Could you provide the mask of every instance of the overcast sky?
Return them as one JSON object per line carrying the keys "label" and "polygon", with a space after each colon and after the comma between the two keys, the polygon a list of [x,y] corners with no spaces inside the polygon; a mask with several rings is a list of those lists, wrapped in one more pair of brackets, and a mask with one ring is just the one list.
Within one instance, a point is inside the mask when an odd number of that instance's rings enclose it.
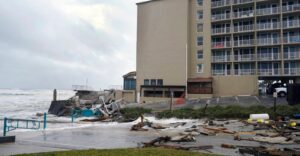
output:
{"label": "overcast sky", "polygon": [[122,85],[122,76],[128,72],[135,70],[136,40],[136,3],[143,0],[0,0],[0,88],[42,89],[50,89],[54,88],[63,89],[70,89],[73,84],[84,84],[88,78],[88,84],[95,89],[106,88],[112,85]]}

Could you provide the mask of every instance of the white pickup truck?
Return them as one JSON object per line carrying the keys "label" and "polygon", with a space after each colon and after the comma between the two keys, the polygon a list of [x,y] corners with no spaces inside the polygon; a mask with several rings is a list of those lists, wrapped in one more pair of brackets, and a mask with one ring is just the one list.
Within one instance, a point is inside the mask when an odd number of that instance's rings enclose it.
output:
{"label": "white pickup truck", "polygon": [[281,97],[285,97],[287,94],[287,88],[285,87],[278,87],[280,88],[275,88],[276,91],[278,96]]}

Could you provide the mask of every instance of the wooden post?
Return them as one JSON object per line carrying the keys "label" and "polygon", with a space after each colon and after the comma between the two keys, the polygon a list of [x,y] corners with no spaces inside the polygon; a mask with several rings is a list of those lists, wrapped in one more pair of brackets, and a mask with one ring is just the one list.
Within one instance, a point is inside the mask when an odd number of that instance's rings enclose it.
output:
{"label": "wooden post", "polygon": [[54,89],[53,94],[53,101],[57,101],[57,91],[58,90]]}
{"label": "wooden post", "polygon": [[48,114],[44,113],[43,127],[43,129],[46,129],[47,119],[46,115]]}
{"label": "wooden post", "polygon": [[174,94],[172,90],[171,92],[171,98],[170,107],[170,111],[173,112],[173,98]]}
{"label": "wooden post", "polygon": [[6,136],[7,124],[7,118],[5,116],[4,121],[3,134],[3,136]]}

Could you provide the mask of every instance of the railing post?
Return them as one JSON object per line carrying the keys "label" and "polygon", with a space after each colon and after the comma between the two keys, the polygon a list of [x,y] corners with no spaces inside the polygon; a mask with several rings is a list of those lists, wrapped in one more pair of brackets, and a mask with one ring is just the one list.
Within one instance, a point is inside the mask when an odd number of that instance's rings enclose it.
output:
{"label": "railing post", "polygon": [[7,118],[5,116],[4,121],[3,134],[3,136],[6,136],[7,124]]}
{"label": "railing post", "polygon": [[46,129],[47,121],[47,116],[46,115],[48,114],[44,113],[43,127],[45,129]]}
{"label": "railing post", "polygon": [[72,124],[74,121],[74,111],[75,113],[74,109],[72,109],[71,120]]}

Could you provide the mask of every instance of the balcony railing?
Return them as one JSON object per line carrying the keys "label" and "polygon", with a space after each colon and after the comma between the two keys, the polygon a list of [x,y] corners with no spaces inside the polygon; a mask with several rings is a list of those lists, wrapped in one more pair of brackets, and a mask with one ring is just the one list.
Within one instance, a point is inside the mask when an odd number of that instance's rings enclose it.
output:
{"label": "balcony railing", "polygon": [[234,41],[234,47],[245,46],[253,46],[254,44],[254,40],[252,39],[248,40],[238,40]]}
{"label": "balcony railing", "polygon": [[300,75],[300,68],[285,68],[284,70],[284,74],[287,75]]}
{"label": "balcony railing", "polygon": [[234,12],[233,16],[234,14],[234,18],[242,18],[253,17],[254,15],[254,11],[252,10],[248,10],[250,11],[244,11]]}
{"label": "balcony railing", "polygon": [[223,0],[219,1],[211,2],[211,7],[213,8],[227,6],[231,4],[231,0]]}
{"label": "balcony railing", "polygon": [[299,51],[295,52],[285,52],[284,55],[284,59],[300,59],[300,48]]}
{"label": "balcony railing", "polygon": [[212,34],[221,34],[230,33],[230,29],[232,28],[228,27],[223,27],[221,28],[216,28],[212,29]]}
{"label": "balcony railing", "polygon": [[231,42],[229,41],[225,42],[212,42],[212,48],[230,48],[231,46]]}
{"label": "balcony railing", "polygon": [[283,28],[291,28],[300,27],[300,20],[290,20],[286,21],[283,21]]}
{"label": "balcony railing", "polygon": [[217,21],[230,19],[231,17],[230,13],[223,13],[225,14],[220,14],[212,15],[212,21]]}
{"label": "balcony railing", "polygon": [[234,55],[234,60],[237,61],[251,61],[255,60],[255,55],[253,54],[244,54],[240,55]]}
{"label": "balcony railing", "polygon": [[288,37],[284,37],[283,40],[284,43],[300,43],[300,36],[292,36]]}
{"label": "balcony railing", "polygon": [[280,7],[271,7],[269,8],[258,9],[257,8],[256,13],[257,16],[268,15],[276,14],[280,13]]}
{"label": "balcony railing", "polygon": [[274,76],[282,74],[281,73],[281,69],[279,68],[273,68],[275,69],[269,68],[271,69],[258,69],[258,74],[262,76]]}
{"label": "balcony railing", "polygon": [[300,4],[293,4],[295,5],[291,5],[283,6],[282,8],[282,12],[286,12],[299,11],[300,9]]}
{"label": "balcony railing", "polygon": [[212,70],[212,74],[216,76],[229,75],[231,74],[230,70]]}
{"label": "balcony railing", "polygon": [[239,26],[235,26],[234,28],[234,32],[239,32],[252,31],[254,27],[254,25],[243,25]]}
{"label": "balcony railing", "polygon": [[259,53],[258,51],[257,58],[259,61],[266,61],[275,60],[279,60],[280,58],[280,57],[279,53]]}
{"label": "balcony railing", "polygon": [[257,41],[257,45],[273,45],[281,43],[280,42],[280,38],[258,38]]}
{"label": "balcony railing", "polygon": [[255,75],[255,69],[235,69],[234,71],[235,75]]}
{"label": "balcony railing", "polygon": [[230,60],[230,55],[225,55],[221,56],[212,56],[212,62],[229,62]]}
{"label": "balcony railing", "polygon": [[233,4],[240,4],[253,2],[253,0],[233,0]]}
{"label": "balcony railing", "polygon": [[280,27],[280,22],[272,22],[268,23],[257,23],[256,27],[258,31],[259,30],[264,30],[275,29],[279,29]]}

